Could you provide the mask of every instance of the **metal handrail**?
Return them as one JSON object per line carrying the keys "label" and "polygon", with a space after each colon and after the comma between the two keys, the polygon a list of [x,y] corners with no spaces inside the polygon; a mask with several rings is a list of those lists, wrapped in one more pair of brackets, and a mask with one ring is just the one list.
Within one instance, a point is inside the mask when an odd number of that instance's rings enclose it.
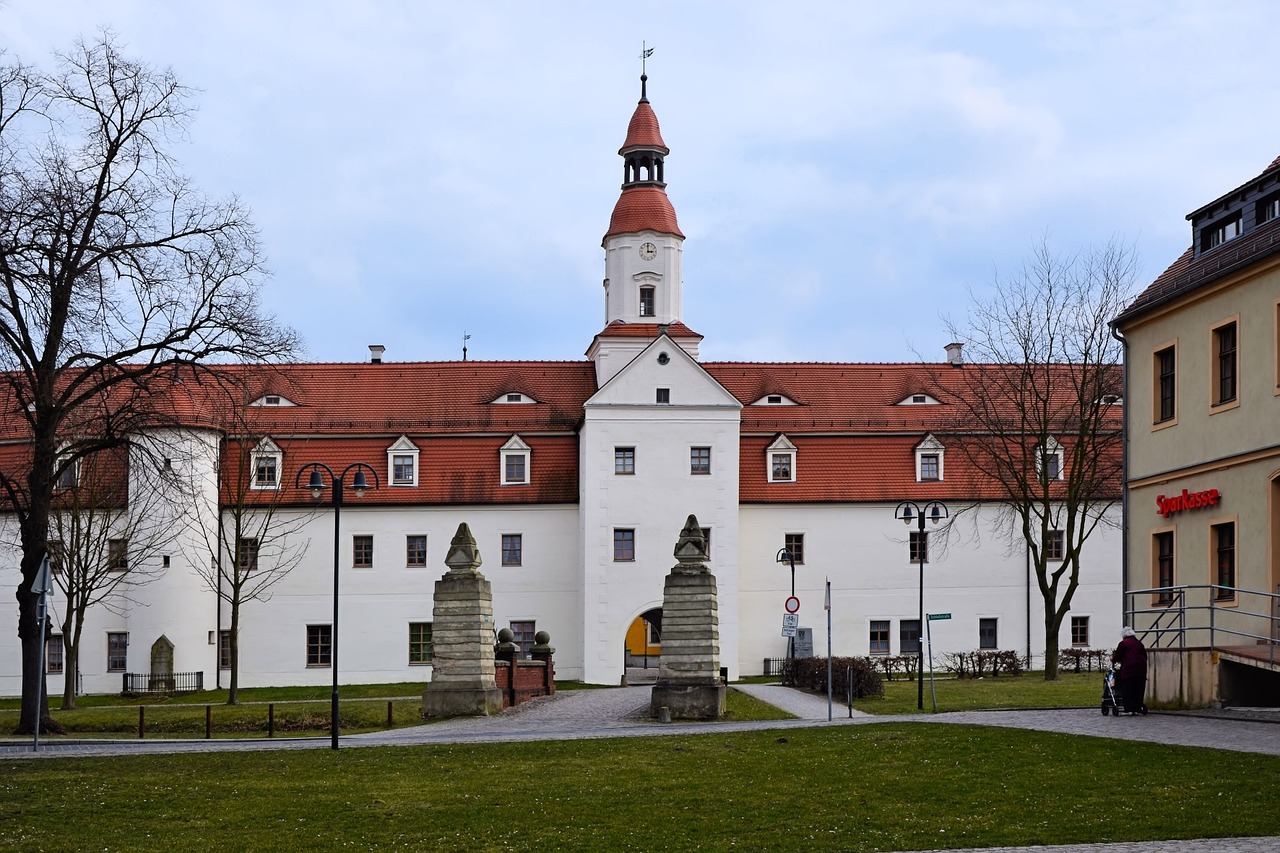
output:
{"label": "metal handrail", "polygon": [[[1275,663],[1280,632],[1280,594],[1211,584],[1131,590],[1126,593],[1124,612],[1126,621],[1150,648],[1186,648],[1195,644],[1191,640],[1207,633],[1208,647],[1212,652],[1229,643],[1223,638],[1234,638],[1267,646],[1268,660]],[[1138,603],[1144,595],[1150,602],[1139,608]],[[1205,604],[1188,603],[1205,599]],[[1226,623],[1222,621],[1228,613],[1230,617]]]}

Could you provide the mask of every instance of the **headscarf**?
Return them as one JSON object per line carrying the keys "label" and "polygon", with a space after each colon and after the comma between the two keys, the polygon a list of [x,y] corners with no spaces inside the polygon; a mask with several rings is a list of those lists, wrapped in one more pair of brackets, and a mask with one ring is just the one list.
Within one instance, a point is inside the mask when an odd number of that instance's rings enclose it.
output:
{"label": "headscarf", "polygon": [[1122,638],[1132,637],[1136,636],[1135,632],[1130,626],[1126,626],[1122,628]]}

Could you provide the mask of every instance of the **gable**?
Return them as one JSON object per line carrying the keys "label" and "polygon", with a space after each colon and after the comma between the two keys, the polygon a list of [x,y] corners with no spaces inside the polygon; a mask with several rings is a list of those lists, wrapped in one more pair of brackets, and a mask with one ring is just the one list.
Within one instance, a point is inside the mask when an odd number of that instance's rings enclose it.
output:
{"label": "gable", "polygon": [[[667,405],[679,407],[716,407],[740,409],[741,403],[677,344],[664,334],[653,341],[597,391],[585,404],[587,408],[603,406],[644,406]],[[667,389],[667,403],[658,403],[658,389]]]}

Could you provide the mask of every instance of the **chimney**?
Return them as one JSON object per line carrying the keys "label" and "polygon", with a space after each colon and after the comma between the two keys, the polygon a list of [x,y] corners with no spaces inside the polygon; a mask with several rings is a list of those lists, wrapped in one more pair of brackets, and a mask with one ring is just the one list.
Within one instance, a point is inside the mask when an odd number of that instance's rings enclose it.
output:
{"label": "chimney", "polygon": [[953,342],[946,345],[945,348],[947,355],[947,361],[954,367],[961,367],[963,364],[962,350],[963,344],[958,342]]}
{"label": "chimney", "polygon": [[370,359],[372,364],[381,364],[383,354],[385,351],[385,347],[381,345],[369,345]]}

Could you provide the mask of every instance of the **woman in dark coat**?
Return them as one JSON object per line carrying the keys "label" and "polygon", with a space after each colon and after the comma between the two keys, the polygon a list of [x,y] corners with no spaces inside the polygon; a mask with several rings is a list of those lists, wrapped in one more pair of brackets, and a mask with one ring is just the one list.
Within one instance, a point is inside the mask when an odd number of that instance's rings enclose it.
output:
{"label": "woman in dark coat", "polygon": [[1112,662],[1119,665],[1118,684],[1124,709],[1131,714],[1138,713],[1145,715],[1147,711],[1144,701],[1147,666],[1147,656],[1145,648],[1131,627],[1126,626],[1122,630],[1122,639],[1112,656]]}

